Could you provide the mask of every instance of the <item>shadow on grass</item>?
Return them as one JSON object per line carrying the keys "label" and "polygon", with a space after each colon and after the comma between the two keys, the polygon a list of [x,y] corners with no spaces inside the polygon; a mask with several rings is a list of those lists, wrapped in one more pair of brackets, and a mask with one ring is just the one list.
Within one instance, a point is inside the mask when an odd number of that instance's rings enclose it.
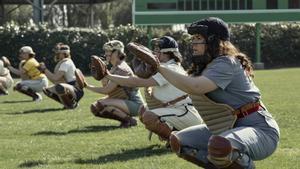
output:
{"label": "shadow on grass", "polygon": [[12,115],[17,115],[24,114],[39,113],[44,113],[56,111],[61,111],[65,109],[62,108],[48,108],[44,109],[35,109],[23,111],[20,111],[11,113],[7,113],[5,114]]}
{"label": "shadow on grass", "polygon": [[3,104],[9,104],[20,103],[33,102],[32,100],[13,100],[9,101],[5,101],[1,102]]}
{"label": "shadow on grass", "polygon": [[121,129],[117,126],[87,126],[81,129],[76,129],[70,130],[66,132],[49,131],[43,131],[32,134],[32,135],[37,136],[42,136],[40,135],[49,136],[57,136],[70,134],[77,133],[84,133],[99,132],[108,131],[110,130]]}
{"label": "shadow on grass", "polygon": [[99,158],[93,159],[83,159],[81,158],[74,160],[74,163],[79,164],[101,164],[113,162],[121,162],[135,159],[147,157],[152,156],[158,156],[166,154],[171,153],[171,151],[165,148],[163,148],[159,145],[151,145],[151,146],[129,150],[124,150],[123,152],[114,154],[110,154],[102,156],[97,157]]}
{"label": "shadow on grass", "polygon": [[27,161],[23,163],[22,163],[17,167],[21,168],[25,168],[34,167],[42,165],[47,165],[47,162],[45,162],[40,160],[34,161],[36,160],[29,160],[31,161]]}

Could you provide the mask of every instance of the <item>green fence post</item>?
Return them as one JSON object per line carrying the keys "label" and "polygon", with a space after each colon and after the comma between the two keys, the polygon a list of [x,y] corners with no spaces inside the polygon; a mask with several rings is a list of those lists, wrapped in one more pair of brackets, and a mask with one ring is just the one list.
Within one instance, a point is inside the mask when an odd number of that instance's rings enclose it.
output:
{"label": "green fence post", "polygon": [[151,43],[152,35],[152,31],[150,26],[147,26],[147,30],[148,44],[147,45],[150,50],[151,48]]}
{"label": "green fence post", "polygon": [[256,29],[256,57],[254,65],[255,69],[264,69],[264,63],[261,62],[261,23],[256,23],[255,27]]}

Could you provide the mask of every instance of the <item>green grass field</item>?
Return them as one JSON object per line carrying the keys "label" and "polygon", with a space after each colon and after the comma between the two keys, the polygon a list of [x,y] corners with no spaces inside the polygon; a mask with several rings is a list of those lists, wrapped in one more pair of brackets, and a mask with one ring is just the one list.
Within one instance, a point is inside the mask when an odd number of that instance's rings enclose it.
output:
{"label": "green grass field", "polygon": [[[74,110],[61,110],[62,106],[51,100],[45,97],[43,101],[38,103],[31,102],[29,98],[15,92],[10,91],[10,95],[0,97],[0,168],[6,169],[17,168],[49,168],[53,169],[57,168],[62,169],[86,168],[109,169],[169,169],[193,169],[198,167],[179,158],[164,147],[164,143],[160,142],[157,137],[153,137],[151,142],[147,140],[148,133],[140,122],[137,127],[126,129],[121,129],[117,128],[118,122],[96,118],[90,113],[89,108],[90,104],[102,96],[88,91],[87,90],[78,108]],[[255,80],[263,95],[264,102],[279,124],[281,131],[281,136],[280,145],[276,152],[270,157],[265,160],[256,162],[258,169],[300,169],[300,101],[300,68],[296,69],[285,69],[256,71],[256,75]],[[98,84],[93,79],[89,78],[92,84]]]}

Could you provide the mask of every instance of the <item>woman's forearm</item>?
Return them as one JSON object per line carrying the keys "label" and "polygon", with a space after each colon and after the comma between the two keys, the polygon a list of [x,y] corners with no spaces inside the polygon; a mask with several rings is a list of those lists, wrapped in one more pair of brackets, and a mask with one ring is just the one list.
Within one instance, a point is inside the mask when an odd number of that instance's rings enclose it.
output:
{"label": "woman's forearm", "polygon": [[108,94],[106,93],[105,92],[105,91],[103,87],[98,87],[91,85],[88,84],[86,87],[86,89],[87,89],[94,92],[104,94]]}
{"label": "woman's forearm", "polygon": [[218,87],[213,82],[205,77],[202,76],[198,77],[192,77],[185,75],[180,74],[161,65],[159,68],[159,72],[164,76],[164,78],[176,87],[181,90],[189,94],[204,94],[211,91],[215,90]]}
{"label": "woman's forearm", "polygon": [[57,82],[62,78],[63,74],[64,73],[59,73],[61,74],[57,73],[55,74],[50,71],[47,69],[46,68],[44,72],[47,77],[52,83],[56,83]]}
{"label": "woman's forearm", "polygon": [[11,72],[16,75],[21,76],[21,71],[20,70],[15,68],[11,66],[8,66],[8,68],[10,71]]}
{"label": "woman's forearm", "polygon": [[121,86],[132,87],[144,87],[144,84],[140,82],[139,83],[139,79],[138,77],[130,76],[122,76],[110,74],[106,76],[106,78]]}
{"label": "woman's forearm", "polygon": [[54,74],[52,73],[47,69],[46,68],[44,72],[47,77],[51,82],[55,83],[56,81],[54,77]]}

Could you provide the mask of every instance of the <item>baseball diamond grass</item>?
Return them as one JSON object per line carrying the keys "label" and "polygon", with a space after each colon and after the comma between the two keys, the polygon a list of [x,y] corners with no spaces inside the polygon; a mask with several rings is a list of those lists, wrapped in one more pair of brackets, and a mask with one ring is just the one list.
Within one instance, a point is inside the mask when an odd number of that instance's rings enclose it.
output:
{"label": "baseball diamond grass", "polygon": [[[117,169],[121,168],[140,169],[176,169],[193,169],[198,167],[179,158],[164,147],[164,143],[160,142],[157,137],[153,137],[152,141],[147,141],[148,133],[139,121],[138,127],[126,129],[120,129],[116,127],[120,124],[114,121],[96,118],[91,114],[89,108],[90,104],[101,97],[101,95],[87,91],[78,108],[74,110],[63,110],[61,105],[45,97],[43,101],[37,103],[31,102],[29,98],[22,95],[16,92],[10,91],[10,95],[0,97],[0,168],[6,169],[17,168],[38,168],[65,169],[70,168],[74,169],[79,168]],[[300,168],[300,127],[299,123],[300,117],[300,75],[300,68],[294,68],[292,69],[284,69],[256,71],[256,75],[255,80],[257,85],[261,90],[264,102],[279,124],[281,131],[281,141],[278,149],[272,156],[262,161],[256,162],[258,169],[295,169]],[[87,79],[93,84],[100,83],[90,78]]]}

